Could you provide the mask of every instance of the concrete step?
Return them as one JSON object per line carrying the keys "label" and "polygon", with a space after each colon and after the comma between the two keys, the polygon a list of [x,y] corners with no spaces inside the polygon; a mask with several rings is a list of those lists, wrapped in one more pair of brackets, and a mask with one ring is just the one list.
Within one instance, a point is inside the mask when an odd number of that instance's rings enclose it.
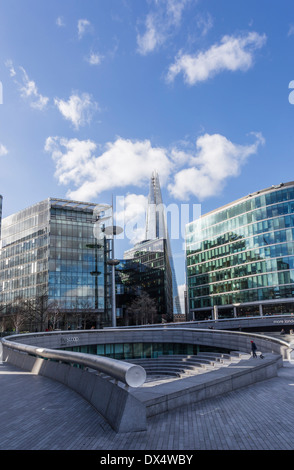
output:
{"label": "concrete step", "polygon": [[155,358],[143,358],[129,359],[127,362],[141,365],[145,369],[147,376],[157,375],[161,376],[166,375],[171,375],[179,377],[185,377],[208,372],[223,367],[228,366],[232,361],[236,361],[243,357],[244,353],[234,350],[232,355],[223,353],[203,352],[193,355],[162,355]]}
{"label": "concrete step", "polygon": [[146,370],[147,377],[148,376],[157,376],[157,375],[161,376],[165,376],[178,377],[178,378],[182,377],[183,374],[179,372],[175,371],[166,370],[164,369],[161,369],[157,370]]}
{"label": "concrete step", "polygon": [[162,360],[158,358],[154,359],[145,359],[133,361],[132,360],[128,361],[135,364],[139,364],[143,367],[153,364],[156,365],[165,365],[176,366],[193,369],[194,368],[202,368],[206,366],[206,363],[198,361],[197,363],[196,361],[190,362],[186,362],[181,360],[173,359],[166,359]]}
{"label": "concrete step", "polygon": [[201,360],[202,359],[207,359],[214,362],[219,362],[223,363],[224,361],[224,359],[223,358],[210,355],[208,355],[200,353],[196,356]]}
{"label": "concrete step", "polygon": [[172,367],[176,367],[193,370],[196,369],[201,368],[206,365],[204,364],[198,363],[200,364],[195,363],[191,364],[187,364],[182,362],[174,361],[158,362],[150,360],[149,362],[146,361],[139,363],[142,367],[154,366],[163,367],[167,366]]}
{"label": "concrete step", "polygon": [[232,359],[230,354],[224,353],[205,352],[204,352],[201,352],[197,354],[197,356],[201,356],[204,355],[208,357],[212,357],[218,359],[216,358],[230,360]]}
{"label": "concrete step", "polygon": [[[176,370],[182,372],[185,370],[185,368],[180,365],[172,364],[159,364],[151,363],[149,364],[144,364],[144,366],[143,366],[145,370],[157,369]],[[197,370],[197,368],[192,369],[192,368],[187,369],[190,370]]]}
{"label": "concrete step", "polygon": [[247,354],[249,353],[238,351],[231,351],[230,354],[232,357],[236,357],[241,358],[249,355]]}
{"label": "concrete step", "polygon": [[168,375],[178,377],[180,377],[186,372],[183,370],[173,368],[159,367],[146,367],[145,370],[147,375]]}
{"label": "concrete step", "polygon": [[[188,362],[196,362],[206,364],[213,364],[213,362],[215,362],[210,359],[200,357],[197,355],[190,356],[178,355],[171,355],[166,357],[171,357],[175,359],[178,358],[176,359],[182,358],[183,361]],[[164,356],[159,356],[159,358],[162,358],[166,356]]]}

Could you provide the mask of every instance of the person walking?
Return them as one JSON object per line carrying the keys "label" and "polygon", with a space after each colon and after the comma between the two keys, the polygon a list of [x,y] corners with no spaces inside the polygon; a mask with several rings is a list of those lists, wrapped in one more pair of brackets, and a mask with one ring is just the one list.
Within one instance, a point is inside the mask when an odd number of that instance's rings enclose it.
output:
{"label": "person walking", "polygon": [[256,358],[257,356],[256,352],[257,348],[257,347],[254,341],[251,341],[251,350],[253,358]]}

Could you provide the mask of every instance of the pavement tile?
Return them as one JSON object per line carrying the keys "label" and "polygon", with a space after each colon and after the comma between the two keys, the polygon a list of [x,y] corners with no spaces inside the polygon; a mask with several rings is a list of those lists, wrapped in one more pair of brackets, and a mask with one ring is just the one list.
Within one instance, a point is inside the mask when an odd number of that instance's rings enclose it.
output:
{"label": "pavement tile", "polygon": [[64,385],[47,378],[26,373],[6,363],[0,363],[0,385],[1,397],[0,420],[0,450],[143,450],[163,450],[294,450],[294,429],[292,425],[294,421],[294,366],[292,362],[284,361],[284,367],[279,370],[278,376],[203,402],[188,405],[148,419],[147,431],[121,434],[115,433],[105,420],[82,398]]}

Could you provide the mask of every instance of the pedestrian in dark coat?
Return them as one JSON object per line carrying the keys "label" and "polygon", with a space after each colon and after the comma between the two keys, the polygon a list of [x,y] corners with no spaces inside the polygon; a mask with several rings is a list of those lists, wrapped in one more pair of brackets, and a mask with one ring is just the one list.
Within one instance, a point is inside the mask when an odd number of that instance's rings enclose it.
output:
{"label": "pedestrian in dark coat", "polygon": [[257,348],[256,343],[255,345],[254,341],[251,341],[251,349],[252,355],[255,359],[257,356],[256,352]]}

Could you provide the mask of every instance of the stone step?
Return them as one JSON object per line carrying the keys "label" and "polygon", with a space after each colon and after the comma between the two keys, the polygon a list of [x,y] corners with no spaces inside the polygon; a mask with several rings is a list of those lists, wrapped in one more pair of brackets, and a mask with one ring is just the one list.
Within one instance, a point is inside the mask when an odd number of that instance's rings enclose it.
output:
{"label": "stone step", "polygon": [[196,356],[200,359],[207,359],[211,361],[224,363],[224,359],[223,358],[210,355],[200,353]]}
{"label": "stone step", "polygon": [[230,354],[232,357],[236,357],[240,358],[244,356],[248,356],[248,353],[239,351],[231,351]]}
{"label": "stone step", "polygon": [[205,355],[205,356],[217,358],[231,360],[231,355],[227,353],[223,353],[205,352],[201,352],[196,355],[199,356]]}
{"label": "stone step", "polygon": [[[196,362],[206,364],[213,364],[214,361],[210,360],[212,359],[201,358],[203,357],[198,357],[198,355],[189,356],[179,355],[171,355],[166,357],[171,357],[175,359],[178,358],[176,359],[183,358],[181,359],[185,362]],[[164,356],[159,356],[159,358],[162,358],[166,356]]]}
{"label": "stone step", "polygon": [[163,360],[157,358],[155,359],[143,359],[134,361],[130,360],[129,362],[136,364],[140,364],[143,368],[147,365],[155,364],[156,365],[165,365],[178,366],[191,369],[199,367],[201,368],[205,367],[207,363],[200,361],[187,362],[180,360],[167,359]]}
{"label": "stone step", "polygon": [[163,367],[149,366],[151,367],[146,367],[145,370],[147,375],[170,375],[180,377],[184,374],[185,374],[185,370],[169,367]]}

